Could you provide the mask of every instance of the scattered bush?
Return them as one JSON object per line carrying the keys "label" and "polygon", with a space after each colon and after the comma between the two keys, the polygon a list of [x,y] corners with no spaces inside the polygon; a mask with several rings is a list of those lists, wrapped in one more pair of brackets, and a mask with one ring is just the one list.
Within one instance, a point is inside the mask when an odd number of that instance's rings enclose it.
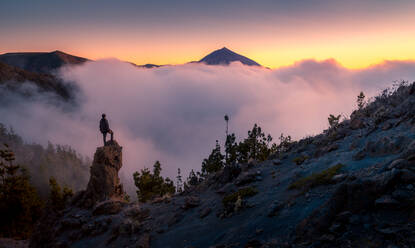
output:
{"label": "scattered bush", "polygon": [[300,165],[306,160],[310,158],[307,156],[302,156],[304,155],[297,157],[293,159],[293,162],[297,164],[295,165]]}
{"label": "scattered bush", "polygon": [[185,183],[184,184],[184,191],[188,191],[190,188],[195,186],[202,182],[203,178],[199,172],[195,173],[193,169],[192,169],[189,174],[188,178],[187,178]]}
{"label": "scattered bush", "polygon": [[339,124],[341,115],[333,116],[335,115],[330,114],[328,118],[329,125],[332,130],[337,128]]}
{"label": "scattered bush", "polygon": [[312,188],[320,185],[329,184],[334,176],[339,173],[339,171],[345,166],[342,164],[338,164],[334,166],[322,171],[318,173],[314,173],[310,176],[304,177],[296,181],[289,186],[289,189],[302,189],[306,191]]}
{"label": "scattered bush", "polygon": [[270,145],[273,138],[269,134],[267,135],[262,131],[261,127],[254,123],[252,130],[248,131],[248,137],[244,141],[239,143],[237,150],[238,151],[237,158],[238,163],[246,163],[251,158],[257,161],[263,161],[267,159],[269,155],[270,155],[276,151],[276,145],[274,144]]}
{"label": "scattered bush", "polygon": [[157,160],[153,166],[153,172],[152,174],[148,168],[141,169],[141,173],[136,171],[133,175],[135,186],[139,189],[136,191],[139,202],[145,202],[152,199],[156,197],[161,197],[168,194],[174,194],[176,189],[175,188],[173,181],[168,178],[168,177],[164,179],[160,174],[161,170],[161,164]]}
{"label": "scattered bush", "polygon": [[222,201],[223,205],[225,205],[225,206],[234,204],[238,199],[239,198],[243,199],[257,194],[258,192],[259,191],[255,188],[251,187],[244,187],[246,188],[239,189],[237,192],[231,193],[225,196],[224,197]]}
{"label": "scattered bush", "polygon": [[[216,141],[216,146],[212,151],[208,158],[204,159],[202,163],[201,175],[203,179],[209,174],[214,173],[222,169],[226,165],[231,165],[235,163],[247,163],[249,159],[253,159],[257,161],[265,161],[269,156],[277,151],[277,144],[271,144],[273,139],[270,134],[266,135],[256,123],[252,129],[253,130],[248,131],[248,137],[238,143],[236,141],[236,137],[234,133],[226,135],[225,147],[226,157],[222,153],[218,141]],[[282,141],[284,146],[290,142],[292,138],[289,136],[285,137],[281,136],[285,139]]]}

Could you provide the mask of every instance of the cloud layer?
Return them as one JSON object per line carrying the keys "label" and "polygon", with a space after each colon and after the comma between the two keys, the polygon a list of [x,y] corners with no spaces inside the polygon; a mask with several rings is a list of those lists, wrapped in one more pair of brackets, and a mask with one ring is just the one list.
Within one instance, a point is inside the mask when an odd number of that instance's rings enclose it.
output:
{"label": "cloud layer", "polygon": [[289,134],[298,139],[307,135],[317,134],[327,127],[327,115],[332,114],[343,114],[347,116],[353,111],[358,93],[363,90],[369,97],[377,94],[380,90],[389,86],[396,80],[413,80],[415,76],[415,63],[390,61],[362,70],[348,70],[332,60],[322,61],[306,60],[288,67],[272,70],[256,67],[248,67],[236,62],[228,66],[208,66],[200,64],[190,64],[149,69],[141,69],[120,61],[111,59],[87,63],[82,66],[61,69],[61,76],[78,84],[81,90],[79,97],[80,107],[73,111],[64,111],[42,101],[30,102],[13,96],[13,103],[0,108],[1,122],[11,126],[27,140],[45,144],[48,140],[54,143],[69,144],[83,154],[92,157],[96,147],[101,145],[102,139],[97,127],[101,113],[106,113],[117,140],[124,148],[123,180],[132,188],[132,173],[144,167],[151,167],[155,160],[160,160],[163,166],[164,174],[174,178],[178,167],[187,174],[191,168],[199,171],[202,159],[208,155],[217,139],[223,142],[225,129],[224,114],[230,115],[230,131],[236,133],[238,137],[243,138],[254,123],[258,123],[264,130],[275,138],[282,133]]}

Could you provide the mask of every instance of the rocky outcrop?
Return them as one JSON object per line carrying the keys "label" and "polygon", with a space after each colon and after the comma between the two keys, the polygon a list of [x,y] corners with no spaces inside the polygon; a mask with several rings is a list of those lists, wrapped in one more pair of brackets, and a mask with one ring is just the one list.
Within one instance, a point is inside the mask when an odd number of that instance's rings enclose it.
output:
{"label": "rocky outcrop", "polygon": [[118,173],[122,166],[122,148],[115,140],[107,142],[106,146],[98,147],[95,153],[93,163],[90,172],[90,179],[86,190],[81,192],[74,197],[73,203],[78,206],[90,208],[99,202],[110,200],[117,201],[123,201],[125,197],[123,187],[118,176]]}
{"label": "rocky outcrop", "polygon": [[[47,208],[39,222],[31,239],[30,247],[70,247],[79,240],[84,238],[103,234],[114,229],[117,234],[119,230],[118,224],[119,218],[114,219],[107,216],[116,216],[125,209],[128,204],[125,200],[125,194],[119,178],[118,173],[122,166],[122,147],[115,141],[111,141],[102,147],[98,147],[95,153],[93,163],[90,170],[90,179],[86,190],[77,193],[73,198],[70,206],[62,211],[58,211],[52,208]],[[129,212],[122,215],[127,216],[132,210],[127,208]],[[141,210],[135,211],[141,213]],[[111,226],[115,223],[115,227]]]}

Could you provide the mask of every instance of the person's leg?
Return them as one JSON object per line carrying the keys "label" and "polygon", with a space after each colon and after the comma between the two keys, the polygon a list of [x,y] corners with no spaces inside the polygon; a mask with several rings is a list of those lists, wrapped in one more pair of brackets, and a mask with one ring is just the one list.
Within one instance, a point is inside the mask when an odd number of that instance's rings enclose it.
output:
{"label": "person's leg", "polygon": [[113,141],[113,132],[114,131],[110,130],[111,137],[111,141]]}
{"label": "person's leg", "polygon": [[104,147],[106,144],[106,137],[107,133],[105,131],[103,134]]}

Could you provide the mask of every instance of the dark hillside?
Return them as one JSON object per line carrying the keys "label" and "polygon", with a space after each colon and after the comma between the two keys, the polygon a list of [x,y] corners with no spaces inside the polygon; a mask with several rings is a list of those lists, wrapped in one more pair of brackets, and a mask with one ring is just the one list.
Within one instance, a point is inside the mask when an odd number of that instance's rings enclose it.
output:
{"label": "dark hillside", "polygon": [[40,92],[44,92],[54,94],[61,98],[65,100],[69,100],[73,95],[73,87],[54,76],[49,74],[45,74],[33,72],[31,72],[0,62],[0,86],[3,86],[7,89],[17,93],[22,94],[26,96],[32,96],[39,92],[35,92],[28,90],[21,90],[23,85],[31,85],[35,86]]}
{"label": "dark hillside", "polygon": [[7,129],[4,125],[0,123],[0,144],[7,144],[13,150],[16,155],[16,163],[21,165],[28,170],[32,182],[42,197],[46,198],[49,192],[49,181],[50,177],[55,177],[59,184],[68,186],[75,191],[77,191],[85,187],[87,183],[90,163],[89,159],[81,157],[75,150],[68,146],[54,145],[50,143],[46,148],[38,144],[29,144],[24,142],[20,136],[16,134],[11,130]]}
{"label": "dark hillside", "polygon": [[283,149],[278,149],[263,162],[250,161],[227,165],[217,172],[211,173],[201,181],[190,182],[181,193],[154,199],[145,203],[128,203],[111,199],[97,203],[91,208],[85,208],[78,204],[82,198],[74,198],[71,206],[56,215],[45,216],[31,242],[31,247],[158,247],[162,248],[189,247],[328,247],[414,247],[415,233],[415,84],[403,84],[395,90],[386,90],[371,102],[353,113],[350,118],[339,123],[331,118],[331,128],[318,135],[293,142],[287,139]]}
{"label": "dark hillside", "polygon": [[49,74],[52,73],[61,67],[65,65],[74,65],[81,64],[89,60],[88,59],[71,55],[60,51],[55,51],[53,52],[30,52],[12,53],[8,53],[0,55],[0,62],[28,71],[38,73],[45,73]]}

